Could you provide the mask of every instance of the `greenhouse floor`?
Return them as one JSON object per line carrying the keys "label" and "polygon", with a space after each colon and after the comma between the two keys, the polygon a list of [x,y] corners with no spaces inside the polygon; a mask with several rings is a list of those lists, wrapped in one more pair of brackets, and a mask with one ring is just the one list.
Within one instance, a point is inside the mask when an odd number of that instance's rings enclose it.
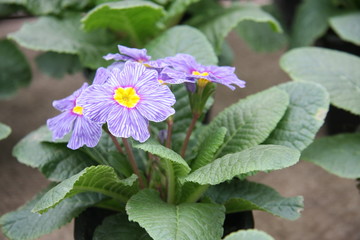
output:
{"label": "greenhouse floor", "polygon": [[[256,228],[266,231],[276,239],[283,240],[360,240],[360,234],[360,195],[353,180],[342,179],[328,173],[316,166],[302,161],[295,166],[267,174],[259,174],[251,178],[251,180],[267,184],[271,186],[284,196],[289,196],[303,195],[305,200],[305,208],[300,219],[293,221],[284,220],[266,213],[255,212],[255,224]],[[33,71],[33,80],[30,86],[21,90],[11,100],[1,101],[0,116],[0,121],[11,126],[13,131],[9,138],[0,142],[0,190],[1,194],[0,209],[0,215],[15,209],[31,199],[36,193],[47,185],[48,181],[36,170],[18,163],[15,158],[11,156],[11,149],[24,135],[44,124],[48,118],[55,116],[57,112],[52,108],[51,103],[54,99],[60,99],[70,94],[82,84],[83,78],[82,74],[71,75],[61,80],[55,80],[38,72],[35,68],[34,59],[38,53],[26,50],[26,54],[32,65]],[[216,93],[216,101],[212,112],[212,116],[225,107],[241,98],[274,85],[288,80],[288,76],[279,69],[278,60],[282,52],[267,54],[254,53],[234,34],[230,34],[228,39],[236,54],[235,61],[238,77],[248,82],[245,89],[238,89],[233,92],[220,86]],[[40,239],[45,240],[72,240],[73,224],[68,225]],[[24,20],[3,20],[0,26],[0,37],[4,37],[8,33],[17,30]],[[5,239],[1,232],[0,239]],[[325,128],[321,134],[325,134]]]}

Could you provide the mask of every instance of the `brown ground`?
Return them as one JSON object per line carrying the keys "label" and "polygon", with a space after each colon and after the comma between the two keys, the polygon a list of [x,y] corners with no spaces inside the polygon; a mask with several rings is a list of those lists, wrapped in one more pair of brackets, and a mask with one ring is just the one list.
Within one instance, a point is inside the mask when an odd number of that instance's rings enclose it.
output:
{"label": "brown ground", "polygon": [[[266,231],[279,240],[359,240],[360,213],[359,215],[360,196],[355,187],[354,181],[338,178],[309,163],[302,162],[290,168],[268,174],[259,174],[251,179],[275,187],[284,196],[302,195],[305,199],[305,209],[300,219],[292,222],[278,218],[262,212],[255,212],[256,228]],[[15,209],[30,199],[41,189],[47,185],[47,181],[38,171],[20,164],[11,155],[11,150],[15,143],[29,132],[44,124],[47,118],[57,115],[56,111],[51,106],[52,100],[62,98],[71,93],[81,85],[83,78],[81,74],[70,76],[60,81],[55,80],[41,74],[33,67],[34,77],[30,87],[20,90],[17,95],[10,100],[0,102],[0,121],[12,126],[13,132],[9,138],[0,142],[0,191],[1,195],[0,208],[0,215]],[[216,112],[233,102],[250,94],[265,89],[278,83],[287,81],[288,77],[279,69],[278,62],[281,52],[270,54],[256,54],[249,50],[236,35],[232,34],[229,39],[236,54],[236,64],[238,76],[247,81],[247,88],[233,92],[219,86],[216,96],[216,104],[213,111]],[[72,240],[72,223],[40,239],[47,240]],[[0,27],[0,37],[19,28],[22,20],[13,20],[9,21],[2,21]],[[37,53],[30,51],[26,51],[28,58],[32,61]],[[1,233],[0,239],[5,239]]]}

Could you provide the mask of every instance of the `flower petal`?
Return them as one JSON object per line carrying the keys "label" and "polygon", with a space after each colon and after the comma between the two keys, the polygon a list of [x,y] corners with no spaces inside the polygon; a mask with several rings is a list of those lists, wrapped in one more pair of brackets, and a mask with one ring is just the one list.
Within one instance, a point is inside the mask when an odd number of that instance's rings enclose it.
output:
{"label": "flower petal", "polygon": [[173,94],[167,86],[157,84],[153,86],[139,89],[138,93],[139,93],[141,99],[135,108],[142,114],[142,116],[151,121],[159,122],[163,121],[176,112],[171,106],[175,104],[176,100]]}
{"label": "flower petal", "polygon": [[108,69],[101,67],[97,69],[93,82],[93,84],[96,84],[101,85],[107,82],[107,80],[110,76],[110,73]]}
{"label": "flower petal", "polygon": [[53,101],[53,107],[60,111],[70,110],[70,109],[74,108],[76,104],[76,100],[81,94],[88,86],[87,82],[86,84],[85,82],[81,87],[69,96],[65,98],[58,100]]}
{"label": "flower petal", "polygon": [[79,106],[83,107],[83,115],[93,121],[102,123],[106,122],[107,118],[113,107],[117,105],[116,101],[113,98],[114,93],[112,89],[107,86],[109,84],[105,84],[101,85],[93,85],[86,89],[77,100]]}
{"label": "flower petal", "polygon": [[109,114],[108,125],[109,130],[114,136],[126,138],[131,137],[140,142],[145,142],[150,136],[148,128],[148,122],[135,108],[131,109],[120,106],[113,109],[113,111]]}
{"label": "flower petal", "polygon": [[53,132],[53,142],[54,140],[63,138],[64,136],[72,130],[74,121],[77,117],[77,115],[72,113],[71,111],[67,111],[60,114],[53,118],[47,120],[47,125],[49,129]]}
{"label": "flower petal", "polygon": [[132,58],[130,58],[130,57],[122,55],[118,53],[116,53],[114,54],[110,53],[102,57],[106,60],[124,61],[126,61]]}
{"label": "flower petal", "polygon": [[141,49],[131,48],[120,45],[118,45],[118,48],[120,53],[129,57],[134,61],[140,61],[144,62],[145,61],[149,61],[151,58],[152,57],[147,55],[147,50],[145,49]]}
{"label": "flower petal", "polygon": [[74,123],[74,126],[72,135],[69,141],[67,146],[72,149],[74,150],[79,148],[85,145],[89,147],[95,147],[99,141],[102,133],[102,124],[97,123],[91,121],[83,116],[78,116]]}

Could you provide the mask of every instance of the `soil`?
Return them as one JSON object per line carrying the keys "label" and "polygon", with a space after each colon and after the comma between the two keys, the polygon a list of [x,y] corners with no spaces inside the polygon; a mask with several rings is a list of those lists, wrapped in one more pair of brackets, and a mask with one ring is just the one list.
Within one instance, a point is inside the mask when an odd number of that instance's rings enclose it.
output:
{"label": "soil", "polygon": [[[255,227],[271,234],[277,240],[359,240],[360,213],[359,215],[360,197],[353,180],[343,179],[330,174],[315,165],[302,161],[295,166],[267,174],[259,174],[251,178],[251,180],[267,184],[273,187],[284,196],[289,196],[303,195],[305,200],[305,208],[300,219],[293,221],[284,220],[266,213],[255,211]],[[10,99],[0,101],[0,122],[10,125],[13,131],[9,138],[0,142],[0,215],[16,209],[30,199],[41,189],[48,185],[48,181],[38,171],[17,162],[11,154],[13,146],[28,133],[46,123],[47,119],[57,115],[57,111],[53,109],[51,104],[54,99],[60,99],[70,94],[82,84],[84,77],[79,73],[57,81],[39,72],[34,63],[34,57],[40,53],[23,49],[31,63],[33,71],[33,80],[29,87],[19,90],[17,94]],[[225,107],[241,98],[279,83],[289,81],[288,76],[279,69],[278,62],[279,58],[283,52],[261,54],[252,52],[234,33],[227,38],[235,52],[235,61],[236,71],[239,77],[247,82],[247,87],[243,89],[238,89],[233,92],[227,88],[221,87],[217,88],[215,104],[212,116]],[[73,240],[73,224],[68,225],[40,239],[45,240]],[[0,27],[0,37],[4,37],[7,33],[16,31],[26,19],[14,20],[2,20]],[[1,232],[0,239],[5,239]]]}

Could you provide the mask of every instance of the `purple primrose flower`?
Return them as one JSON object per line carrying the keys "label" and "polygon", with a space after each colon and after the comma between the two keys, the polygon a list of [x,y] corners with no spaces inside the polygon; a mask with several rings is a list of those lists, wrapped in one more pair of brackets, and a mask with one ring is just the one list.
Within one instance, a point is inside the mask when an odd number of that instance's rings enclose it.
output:
{"label": "purple primrose flower", "polygon": [[[146,141],[150,135],[148,128],[148,121],[160,122],[166,119],[176,111],[171,107],[175,102],[175,97],[167,86],[159,84],[157,71],[148,69],[142,64],[134,62],[126,62],[122,70],[115,68],[106,70],[107,72],[100,73],[96,82],[103,82],[103,85],[95,84],[86,89],[78,100],[80,105],[84,107],[84,115],[92,120],[96,122],[103,123],[107,122],[109,131],[115,136],[125,138],[132,137],[136,140],[142,142]],[[107,79],[100,81],[101,76]]]}
{"label": "purple primrose flower", "polygon": [[47,120],[47,125],[49,129],[53,132],[53,140],[60,139],[62,138],[72,130],[72,135],[67,145],[70,148],[75,150],[85,145],[89,147],[93,147],[97,145],[101,136],[102,132],[102,124],[94,122],[84,117],[83,113],[83,109],[82,105],[79,105],[77,99],[88,86],[85,82],[82,87],[69,96],[63,99],[53,101],[53,106],[57,109],[63,113],[53,118]]}
{"label": "purple primrose flower", "polygon": [[174,68],[168,68],[163,70],[164,74],[166,74],[171,78],[176,79],[180,79],[185,78],[195,83],[196,79],[198,85],[203,87],[209,82],[213,82],[225,85],[232,90],[236,89],[233,85],[237,86],[241,88],[245,87],[245,82],[237,78],[234,72],[235,68],[234,67],[220,66],[205,66],[197,63],[194,57],[190,55],[186,54],[177,54],[176,56],[167,58],[168,63]]}
{"label": "purple primrose flower", "polygon": [[151,58],[151,56],[147,55],[147,51],[148,50],[144,49],[131,48],[120,45],[118,45],[118,48],[120,53],[116,53],[114,54],[110,53],[103,57],[106,60],[113,60],[117,61],[115,62],[109,66],[110,69],[115,67],[118,68],[122,69],[124,65],[124,62],[129,61],[143,63],[148,62]]}

